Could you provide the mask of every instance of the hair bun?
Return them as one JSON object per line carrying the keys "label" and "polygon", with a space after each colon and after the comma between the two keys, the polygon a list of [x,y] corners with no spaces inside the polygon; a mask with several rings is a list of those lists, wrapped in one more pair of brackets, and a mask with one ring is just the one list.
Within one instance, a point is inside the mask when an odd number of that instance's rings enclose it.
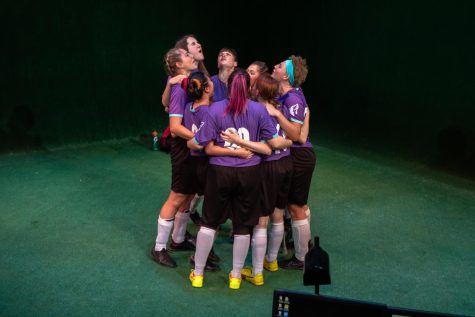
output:
{"label": "hair bun", "polygon": [[201,89],[201,83],[198,79],[194,78],[192,80],[194,84],[195,82],[196,89],[199,90]]}

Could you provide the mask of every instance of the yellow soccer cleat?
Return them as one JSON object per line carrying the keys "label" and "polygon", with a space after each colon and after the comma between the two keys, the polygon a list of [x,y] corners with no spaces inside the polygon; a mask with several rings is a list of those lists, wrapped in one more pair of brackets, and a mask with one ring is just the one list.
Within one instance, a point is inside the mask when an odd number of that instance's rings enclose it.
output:
{"label": "yellow soccer cleat", "polygon": [[194,275],[194,271],[193,269],[190,273],[189,278],[191,282],[191,285],[196,288],[200,288],[203,287],[204,279],[204,275]]}
{"label": "yellow soccer cleat", "polygon": [[261,286],[264,285],[264,278],[262,273],[259,273],[254,276],[252,274],[252,269],[248,267],[241,269],[241,274],[245,279],[247,281],[257,286]]}
{"label": "yellow soccer cleat", "polygon": [[240,278],[238,278],[232,277],[231,272],[229,275],[229,288],[232,289],[236,289],[234,290],[240,289],[240,287],[242,279]]}
{"label": "yellow soccer cleat", "polygon": [[270,262],[269,263],[265,257],[263,265],[265,269],[271,272],[275,272],[278,271],[279,268],[277,260],[275,260]]}

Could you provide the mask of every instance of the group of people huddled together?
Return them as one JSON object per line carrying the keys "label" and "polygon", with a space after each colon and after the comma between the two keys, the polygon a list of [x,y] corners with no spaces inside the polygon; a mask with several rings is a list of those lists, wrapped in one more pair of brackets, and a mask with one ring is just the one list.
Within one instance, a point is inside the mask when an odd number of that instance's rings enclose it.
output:
{"label": "group of people huddled together", "polygon": [[[302,269],[311,238],[310,227],[310,210],[307,203],[312,176],[316,161],[315,153],[308,139],[310,113],[301,87],[308,74],[306,60],[299,56],[292,56],[276,65],[270,75],[265,63],[256,61],[245,70],[237,67],[237,54],[233,49],[225,48],[220,50],[217,61],[219,73],[210,77],[203,63],[204,57],[201,45],[193,35],[185,35],[165,54],[164,63],[169,77],[161,100],[169,116],[170,131],[173,137],[171,145],[172,184],[169,197],[162,207],[158,219],[158,231],[155,244],[151,251],[152,258],[160,264],[169,267],[176,267],[176,263],[168,253],[167,246],[170,235],[173,235],[168,250],[195,250],[189,261],[194,267],[189,276],[192,287],[203,287],[205,271],[217,271],[220,259],[212,248],[220,226],[231,218],[233,239],[232,270],[229,274],[229,288],[239,289],[243,278],[255,285],[264,285],[263,269],[274,272],[280,268],[289,269]],[[290,259],[277,263],[277,258],[284,235],[284,215],[286,207],[290,214],[295,253]],[[188,233],[187,227],[190,218],[201,226],[195,238]],[[252,250],[252,267],[243,267],[250,246]],[[203,198],[202,217],[196,212],[195,205]]]}

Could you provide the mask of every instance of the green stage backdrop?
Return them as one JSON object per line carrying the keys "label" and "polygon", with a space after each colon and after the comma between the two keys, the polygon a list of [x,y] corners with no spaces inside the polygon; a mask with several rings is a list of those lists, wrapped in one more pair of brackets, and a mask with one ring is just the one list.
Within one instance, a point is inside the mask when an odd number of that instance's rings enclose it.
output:
{"label": "green stage backdrop", "polygon": [[147,134],[156,129],[161,130],[166,126],[167,117],[161,109],[160,98],[166,78],[162,65],[162,56],[178,37],[186,33],[195,33],[204,46],[207,68],[215,74],[217,52],[222,47],[234,47],[238,52],[240,65],[245,67],[255,59],[264,60],[271,66],[293,53],[307,57],[310,68],[309,78],[303,87],[312,109],[313,128],[322,139],[329,138],[380,149],[390,148],[393,153],[410,156],[427,163],[465,170],[475,165],[474,83],[474,18],[475,3],[471,1],[315,1],[311,3],[300,1],[231,2],[225,3],[181,1],[4,1],[0,6],[2,48],[1,53],[0,142],[2,150],[44,148]]}

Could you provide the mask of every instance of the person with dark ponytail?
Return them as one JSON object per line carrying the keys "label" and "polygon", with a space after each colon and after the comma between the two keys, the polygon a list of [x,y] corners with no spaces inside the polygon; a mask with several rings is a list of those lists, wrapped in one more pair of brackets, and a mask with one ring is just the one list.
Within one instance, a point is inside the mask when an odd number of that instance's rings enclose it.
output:
{"label": "person with dark ponytail", "polygon": [[[161,209],[158,219],[157,235],[154,247],[151,250],[152,259],[164,266],[171,267],[176,267],[176,263],[169,255],[167,251],[167,243],[173,227],[173,233],[170,248],[176,250],[194,250],[194,245],[185,238],[186,228],[189,218],[189,214],[178,211],[189,203],[194,196],[195,192],[194,185],[190,183],[189,151],[187,147],[187,140],[193,138],[194,134],[182,124],[183,116],[187,97],[185,92],[178,83],[171,87],[169,120],[170,128],[172,134],[171,153],[170,151],[172,170],[172,181],[170,194]],[[183,49],[173,48],[166,53],[164,60],[165,69],[170,76],[182,75],[186,77],[196,68],[196,64],[192,55]]]}
{"label": "person with dark ponytail", "polygon": [[[203,208],[203,224],[198,232],[195,256],[195,267],[190,274],[189,278],[193,287],[202,287],[204,282],[204,269],[208,255],[213,245],[216,229],[227,220],[229,207],[234,232],[233,255],[233,268],[229,276],[229,288],[234,289],[239,289],[241,284],[241,273],[250,243],[250,231],[258,222],[260,211],[259,195],[261,183],[259,166],[261,159],[260,155],[255,155],[248,159],[219,155],[210,157],[205,189],[205,198]],[[272,147],[277,147],[277,132],[265,108],[260,104],[248,99],[250,79],[248,74],[243,70],[238,68],[233,71],[228,80],[228,88],[229,98],[212,104],[206,117],[203,125],[188,144],[193,143],[198,147],[205,146],[206,150],[214,142],[218,147],[232,149],[241,148],[236,144],[226,142],[221,136],[221,131],[235,131],[245,140],[256,142],[265,141]]]}
{"label": "person with dark ponytail", "polygon": [[[305,255],[308,251],[309,242],[311,238],[310,225],[310,212],[307,203],[312,177],[316,162],[315,152],[308,138],[302,141],[302,135],[308,135],[308,121],[307,117],[308,107],[300,86],[305,82],[308,72],[306,60],[299,56],[292,55],[286,60],[276,65],[271,76],[279,82],[281,95],[279,101],[283,106],[284,112],[276,111],[275,107],[267,107],[269,114],[275,117],[288,138],[294,141],[290,150],[294,168],[288,200],[288,209],[291,214],[295,253],[291,258],[278,264],[279,267],[290,269],[303,269]],[[271,270],[277,270],[277,261],[271,263],[265,263],[265,268]]]}
{"label": "person with dark ponytail", "polygon": [[[185,107],[184,118],[184,126],[194,133],[198,131],[202,124],[204,116],[206,115],[214,92],[213,84],[204,73],[200,71],[196,71],[182,81],[182,88],[185,90],[190,101]],[[204,184],[208,163],[208,158],[203,150],[190,150],[191,160],[193,167],[193,180],[190,182],[196,185],[196,195],[192,204],[191,208],[195,207],[202,199],[204,192]],[[194,223],[201,225],[201,218],[196,210],[190,215]]]}
{"label": "person with dark ponytail", "polygon": [[[189,34],[181,37],[175,44],[175,48],[183,49],[193,55],[197,69],[202,72],[205,76],[209,77],[209,74],[205,66],[204,61],[205,57],[204,56],[203,49],[200,43],[197,39],[195,35]],[[162,95],[162,103],[166,112],[169,113],[170,91],[170,87],[176,84],[180,84],[185,77],[185,76],[180,74],[173,77],[169,77],[164,91]],[[201,225],[201,219],[195,208],[200,204],[200,196],[195,196],[192,200],[189,205],[182,207],[189,213],[190,217],[195,225]]]}

